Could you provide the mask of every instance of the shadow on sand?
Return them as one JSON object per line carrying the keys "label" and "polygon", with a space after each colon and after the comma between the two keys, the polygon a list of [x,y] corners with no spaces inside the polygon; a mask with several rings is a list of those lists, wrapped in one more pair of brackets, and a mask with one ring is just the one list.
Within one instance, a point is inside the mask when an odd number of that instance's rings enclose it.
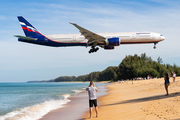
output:
{"label": "shadow on sand", "polygon": [[137,102],[143,102],[147,101],[158,100],[172,97],[179,96],[180,96],[180,92],[174,92],[176,93],[172,93],[167,96],[163,95],[160,95],[148,97],[135,99],[124,101],[116,103],[103,105],[102,106],[118,105],[119,104],[133,103],[134,101],[134,103]]}

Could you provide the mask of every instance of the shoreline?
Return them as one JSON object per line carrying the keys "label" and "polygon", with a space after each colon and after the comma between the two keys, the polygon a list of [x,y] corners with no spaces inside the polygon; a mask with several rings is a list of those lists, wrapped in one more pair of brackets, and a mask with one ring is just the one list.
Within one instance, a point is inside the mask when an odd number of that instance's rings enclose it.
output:
{"label": "shoreline", "polygon": [[[106,92],[110,93],[104,96],[100,97],[98,101],[102,104],[98,106],[99,111],[99,117],[97,118],[95,117],[95,113],[93,110],[93,116],[92,120],[94,119],[99,120],[159,120],[164,119],[168,120],[170,119],[175,120],[179,120],[180,118],[180,85],[180,77],[176,77],[176,82],[173,82],[172,76],[170,79],[169,94],[168,96],[165,96],[166,92],[164,86],[164,78],[157,79],[143,80],[133,81],[135,83],[132,83],[132,81],[122,83],[117,83],[106,86],[109,90]],[[89,113],[87,110],[86,113],[79,119],[77,120],[89,120]]]}
{"label": "shoreline", "polygon": [[[89,111],[89,102],[88,102],[89,100],[87,92],[85,90],[68,98],[70,101],[71,99],[71,101],[64,105],[62,106],[64,107],[53,110],[46,114],[47,115],[41,116],[43,117],[37,120],[55,120],[59,119],[68,120],[74,120],[79,118],[85,114],[88,109]],[[97,92],[97,96],[98,98],[107,94],[107,88],[106,86],[108,85],[103,85],[105,86],[97,86],[97,87],[99,90],[99,92]],[[71,113],[71,115],[68,114]]]}
{"label": "shoreline", "polygon": [[[89,83],[89,81],[69,81],[67,82],[68,81],[56,82],[44,82],[38,81],[40,82],[36,81],[38,82],[31,81],[28,81],[24,83]],[[99,81],[94,81],[94,83],[110,83],[110,81],[101,81],[97,82]]]}

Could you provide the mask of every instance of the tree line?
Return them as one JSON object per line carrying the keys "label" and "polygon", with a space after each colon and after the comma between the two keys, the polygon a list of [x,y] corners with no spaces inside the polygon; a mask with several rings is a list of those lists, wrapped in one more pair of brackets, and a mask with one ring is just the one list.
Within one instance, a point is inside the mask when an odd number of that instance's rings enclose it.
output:
{"label": "tree line", "polygon": [[180,76],[180,67],[175,64],[174,65],[166,64],[161,64],[163,63],[162,58],[158,57],[157,61],[154,61],[144,53],[139,56],[136,54],[133,56],[129,55],[125,57],[119,65],[120,66],[112,66],[108,67],[104,70],[100,72],[101,71],[96,72],[92,72],[86,75],[82,75],[77,77],[75,76],[61,76],[57,78],[47,81],[50,82],[60,82],[79,81],[115,81],[120,80],[131,79],[139,77],[143,77],[144,78],[148,76],[149,75],[152,77],[158,77],[156,78],[164,77],[165,73],[171,73],[171,77],[172,76],[172,72],[175,72],[177,76]]}

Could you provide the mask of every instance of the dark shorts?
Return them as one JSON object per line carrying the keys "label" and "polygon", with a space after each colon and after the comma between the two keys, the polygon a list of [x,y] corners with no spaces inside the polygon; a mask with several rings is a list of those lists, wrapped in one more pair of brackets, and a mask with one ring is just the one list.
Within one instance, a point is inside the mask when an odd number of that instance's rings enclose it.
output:
{"label": "dark shorts", "polygon": [[171,84],[169,83],[165,83],[165,86],[169,86]]}
{"label": "dark shorts", "polygon": [[170,82],[165,82],[165,84],[164,82],[165,86],[169,86],[170,84]]}
{"label": "dark shorts", "polygon": [[89,107],[93,107],[94,104],[94,107],[97,107],[97,99],[93,99],[95,100],[89,100]]}

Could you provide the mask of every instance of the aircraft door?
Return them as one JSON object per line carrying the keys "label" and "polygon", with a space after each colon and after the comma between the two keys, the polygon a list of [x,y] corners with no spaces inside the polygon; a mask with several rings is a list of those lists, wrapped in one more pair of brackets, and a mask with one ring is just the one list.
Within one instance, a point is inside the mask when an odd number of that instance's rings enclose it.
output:
{"label": "aircraft door", "polygon": [[136,38],[136,34],[132,34],[132,39],[135,39]]}
{"label": "aircraft door", "polygon": [[76,36],[73,36],[73,38],[72,42],[75,42],[76,40]]}
{"label": "aircraft door", "polygon": [[48,42],[48,39],[46,38],[43,40],[46,42]]}
{"label": "aircraft door", "polygon": [[152,35],[152,39],[155,39],[155,35],[153,33]]}

